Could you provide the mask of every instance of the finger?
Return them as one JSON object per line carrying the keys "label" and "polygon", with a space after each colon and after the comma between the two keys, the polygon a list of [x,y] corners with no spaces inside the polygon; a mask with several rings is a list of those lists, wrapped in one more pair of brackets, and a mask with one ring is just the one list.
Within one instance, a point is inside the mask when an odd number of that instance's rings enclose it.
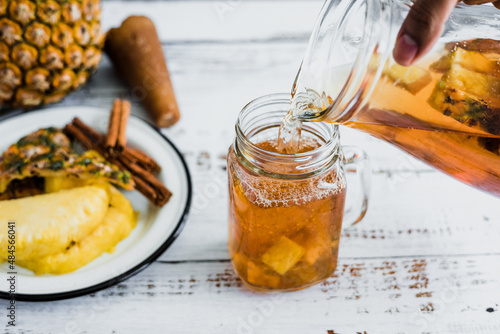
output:
{"label": "finger", "polygon": [[409,66],[429,51],[435,43],[442,33],[446,21],[458,0],[417,0],[412,7],[399,33],[393,53],[394,58],[400,65]]}

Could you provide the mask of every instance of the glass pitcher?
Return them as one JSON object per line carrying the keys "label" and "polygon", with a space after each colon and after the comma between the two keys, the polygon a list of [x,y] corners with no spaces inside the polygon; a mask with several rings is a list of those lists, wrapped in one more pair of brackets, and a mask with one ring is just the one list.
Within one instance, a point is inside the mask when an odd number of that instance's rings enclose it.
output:
{"label": "glass pitcher", "polygon": [[491,5],[469,6],[461,4],[456,6],[439,40],[430,53],[409,67],[399,66],[392,57],[392,51],[400,28],[412,4],[409,0],[330,0],[325,3],[309,43],[308,49],[292,89],[294,117],[304,121],[321,121],[341,124],[364,131],[376,137],[391,143],[440,170],[471,185],[500,197],[500,11]]}

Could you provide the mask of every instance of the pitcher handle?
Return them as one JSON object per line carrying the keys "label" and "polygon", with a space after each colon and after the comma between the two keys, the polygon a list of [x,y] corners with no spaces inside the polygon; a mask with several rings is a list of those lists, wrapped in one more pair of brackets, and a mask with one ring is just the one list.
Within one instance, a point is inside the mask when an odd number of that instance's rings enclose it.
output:
{"label": "pitcher handle", "polygon": [[353,146],[343,146],[344,158],[344,167],[346,172],[353,171],[357,174],[357,190],[353,200],[350,204],[346,206],[344,213],[343,226],[346,227],[353,226],[361,221],[367,212],[369,200],[371,179],[371,170],[368,155],[360,148]]}

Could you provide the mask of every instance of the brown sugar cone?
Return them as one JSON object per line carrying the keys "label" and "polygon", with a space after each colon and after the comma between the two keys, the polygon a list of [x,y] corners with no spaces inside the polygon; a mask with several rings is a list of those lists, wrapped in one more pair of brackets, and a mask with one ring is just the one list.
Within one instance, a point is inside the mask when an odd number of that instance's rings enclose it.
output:
{"label": "brown sugar cone", "polygon": [[154,24],[149,18],[142,16],[131,16],[124,21],[120,27],[111,29],[107,34],[105,45],[105,51],[109,56],[118,72],[131,88],[134,96],[139,99],[159,127],[168,127],[176,123],[181,117],[163,52]]}

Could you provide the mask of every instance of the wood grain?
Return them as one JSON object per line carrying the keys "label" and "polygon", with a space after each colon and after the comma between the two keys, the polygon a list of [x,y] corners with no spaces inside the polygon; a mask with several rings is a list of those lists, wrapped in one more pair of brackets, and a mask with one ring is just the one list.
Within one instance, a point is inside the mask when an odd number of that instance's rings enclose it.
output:
{"label": "wood grain", "polygon": [[[454,333],[499,333],[498,315],[500,292],[497,288],[498,276],[492,269],[500,260],[500,254],[485,256],[409,257],[378,259],[341,259],[336,273],[325,282],[306,290],[292,293],[273,295],[255,293],[247,289],[235,275],[229,262],[204,262],[156,263],[140,274],[124,282],[97,293],[74,300],[37,304],[19,303],[21,311],[36,307],[36,317],[22,317],[23,328],[50,328],[57,333],[64,333],[67,328],[76,328],[75,332],[102,333],[139,333],[148,328],[170,333],[280,333],[284,330],[293,333],[326,333],[328,329],[340,333]],[[56,325],[50,319],[56,315],[59,319]]]}

